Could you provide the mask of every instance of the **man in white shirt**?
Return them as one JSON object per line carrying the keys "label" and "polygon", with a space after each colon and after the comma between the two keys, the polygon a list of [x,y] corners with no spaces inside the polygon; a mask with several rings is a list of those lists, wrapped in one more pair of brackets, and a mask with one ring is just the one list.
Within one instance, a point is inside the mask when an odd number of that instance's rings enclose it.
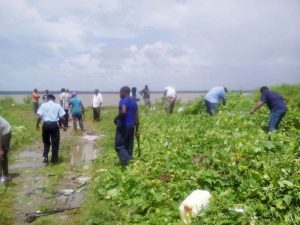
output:
{"label": "man in white shirt", "polygon": [[95,89],[93,97],[92,105],[93,111],[93,115],[94,121],[98,122],[99,120],[100,122],[100,108],[103,102],[103,99],[101,94],[100,94],[98,89]]}
{"label": "man in white shirt", "polygon": [[165,108],[166,112],[171,114],[172,112],[173,114],[174,105],[175,107],[176,97],[176,90],[174,88],[167,86],[169,87],[165,87],[164,92],[164,98],[165,96],[167,98],[167,102]]}
{"label": "man in white shirt", "polygon": [[63,108],[65,112],[65,115],[63,120],[60,120],[60,127],[62,122],[66,128],[67,126],[68,128],[69,112],[69,101],[71,96],[68,89],[62,88],[61,91],[61,93],[59,97],[60,99],[60,104]]}
{"label": "man in white shirt", "polygon": [[[49,95],[48,96],[48,101],[45,103],[41,105],[37,112],[38,116],[37,122],[36,125],[36,129],[39,130],[39,125],[42,120],[43,122],[42,133],[42,137],[44,145],[44,151],[43,155],[44,157],[44,163],[48,163],[48,155],[51,144],[52,146],[52,154],[51,163],[55,164],[58,160],[58,156],[60,137],[60,133],[59,128],[58,121],[64,117],[65,113],[65,112],[59,103],[55,103],[55,96],[51,94]],[[65,127],[63,127],[64,129],[65,131]]]}

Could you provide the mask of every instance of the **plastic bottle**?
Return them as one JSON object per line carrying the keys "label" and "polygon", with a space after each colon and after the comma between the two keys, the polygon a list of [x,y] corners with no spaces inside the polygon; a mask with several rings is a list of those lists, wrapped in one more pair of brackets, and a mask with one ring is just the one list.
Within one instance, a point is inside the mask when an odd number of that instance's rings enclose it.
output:
{"label": "plastic bottle", "polygon": [[194,218],[199,214],[202,209],[208,206],[209,200],[211,196],[211,195],[208,191],[202,190],[195,190],[182,202],[179,208],[180,216],[182,221],[187,225],[191,223],[192,218]]}

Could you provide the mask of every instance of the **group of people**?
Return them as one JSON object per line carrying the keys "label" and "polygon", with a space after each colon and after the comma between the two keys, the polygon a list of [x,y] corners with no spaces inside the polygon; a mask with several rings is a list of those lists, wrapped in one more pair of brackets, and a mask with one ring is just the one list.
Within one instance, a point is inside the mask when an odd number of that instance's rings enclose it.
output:
{"label": "group of people", "polygon": [[[172,87],[168,86],[164,88],[164,96],[166,100],[165,111],[168,113],[172,113],[175,105],[176,99],[176,90]],[[148,85],[146,84],[145,86],[139,93],[143,98],[144,103],[145,107],[149,109],[151,106],[150,91]],[[138,88],[134,87],[132,89],[131,87],[131,92],[130,96],[136,101],[139,101],[139,99],[136,94]]]}
{"label": "group of people", "polygon": [[[261,107],[266,104],[270,111],[268,126],[268,130],[271,132],[279,129],[280,122],[281,122],[287,111],[286,103],[283,97],[279,94],[270,90],[268,87],[264,86],[260,88],[260,95],[261,93],[260,99],[255,106],[250,112],[250,114],[253,114]],[[214,115],[217,111],[218,104],[221,103],[226,104],[226,95],[229,90],[225,87],[214,87],[206,94],[204,98],[207,111],[210,115]]]}
{"label": "group of people", "polygon": [[[36,130],[39,130],[41,121],[43,121],[42,130],[42,137],[44,145],[44,150],[43,155],[44,159],[44,163],[48,163],[48,157],[50,146],[52,146],[52,152],[51,163],[55,164],[58,160],[58,156],[60,137],[60,127],[65,131],[68,127],[69,115],[69,111],[72,116],[73,122],[73,127],[76,132],[77,130],[77,123],[79,123],[80,129],[84,132],[84,107],[82,102],[75,92],[70,93],[69,89],[62,88],[59,97],[59,103],[55,103],[55,95],[47,93],[47,98],[39,107],[39,94],[36,88],[32,94],[33,104],[34,110],[37,116]],[[103,102],[103,98],[98,89],[95,89],[93,97],[92,104],[94,120],[99,122],[100,118],[100,108]]]}
{"label": "group of people", "polygon": [[[37,117],[36,129],[39,130],[41,121],[43,121],[42,130],[42,137],[44,145],[44,150],[43,155],[45,163],[48,163],[48,155],[51,144],[52,146],[52,153],[51,162],[54,164],[58,162],[58,157],[60,137],[60,127],[65,130],[68,128],[68,116],[70,111],[73,118],[73,122],[74,130],[77,130],[77,121],[79,121],[80,129],[84,130],[83,119],[84,108],[81,101],[75,92],[70,93],[68,89],[62,88],[59,97],[59,103],[55,103],[55,96],[46,91],[43,97],[43,103],[39,106],[39,100],[40,96],[36,88],[33,90],[32,97],[33,107]],[[139,117],[136,93],[136,88],[131,89],[127,86],[120,88],[120,99],[118,107],[118,113],[114,120],[116,126],[115,149],[122,165],[127,165],[129,161],[133,159],[134,136],[139,137]],[[270,114],[268,127],[270,132],[277,130],[281,122],[287,111],[286,103],[283,97],[277,93],[272,91],[268,87],[264,86],[260,90],[261,95],[260,99],[250,113],[253,114],[261,107],[266,104],[270,110]],[[11,126],[5,119],[0,116],[0,169],[1,181],[5,182],[9,180],[8,165],[8,159],[7,155],[10,147],[11,131]],[[204,96],[205,105],[208,113],[212,116],[216,114],[219,102],[225,104],[228,90],[226,87],[214,87]],[[100,108],[103,102],[102,96],[96,88],[93,96],[92,105],[94,121],[100,121]],[[170,87],[166,87],[164,91],[164,95],[167,100],[166,110],[169,114],[173,112],[176,99],[176,92],[174,88]],[[150,91],[147,85],[140,93],[144,99],[145,105],[150,107],[151,103],[150,98]]]}
{"label": "group of people", "polygon": [[[120,100],[118,108],[118,115],[115,117],[114,122],[116,124],[115,149],[122,165],[127,165],[129,161],[133,159],[134,134],[139,138],[139,125],[138,106],[136,102],[136,88],[131,89],[125,86],[120,89]],[[277,130],[282,119],[285,115],[287,111],[286,103],[283,97],[277,93],[272,91],[268,87],[264,86],[260,89],[261,96],[260,99],[250,113],[253,114],[261,107],[266,104],[271,111],[269,121],[269,131],[271,132]],[[212,116],[216,114],[219,102],[220,103],[226,104],[226,99],[228,91],[226,87],[220,86],[222,87],[214,87],[205,95],[204,100],[206,108],[208,114]],[[165,87],[164,95],[167,99],[166,112],[172,113],[173,111],[176,99],[176,92],[174,88],[170,87]],[[150,92],[147,85],[145,87],[141,92],[143,94],[146,88],[147,91],[146,97],[150,99]],[[144,104],[148,104],[148,100]],[[132,93],[130,97],[130,92]]]}

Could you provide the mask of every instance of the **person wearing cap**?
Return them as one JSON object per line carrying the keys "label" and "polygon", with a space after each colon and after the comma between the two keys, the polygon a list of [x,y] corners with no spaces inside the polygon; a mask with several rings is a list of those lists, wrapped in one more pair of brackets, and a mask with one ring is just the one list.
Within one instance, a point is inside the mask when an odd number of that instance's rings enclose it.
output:
{"label": "person wearing cap", "polygon": [[221,101],[225,106],[226,102],[226,95],[228,91],[229,90],[225,87],[221,86],[219,87],[214,87],[208,91],[204,98],[207,111],[210,115],[212,115],[216,114],[218,106],[218,105]]}
{"label": "person wearing cap", "polygon": [[120,98],[118,110],[118,115],[114,118],[114,123],[117,127],[116,128],[115,145],[115,149],[118,155],[120,162],[123,166],[127,165],[129,161],[133,159],[134,134],[139,137],[139,125],[138,110],[138,106],[135,100],[129,96],[130,94],[130,88],[127,86],[125,86],[120,89]]}
{"label": "person wearing cap", "polygon": [[268,107],[270,111],[269,121],[268,126],[269,131],[272,132],[279,129],[280,122],[281,122],[287,111],[287,107],[285,101],[283,97],[277,93],[272,91],[271,91],[268,87],[264,86],[260,88],[260,92],[261,94],[260,99],[255,106],[249,113],[253,114],[260,108],[264,105],[266,104]]}
{"label": "person wearing cap", "polygon": [[44,103],[46,103],[48,99],[49,91],[47,88],[45,91],[45,93],[42,97],[43,104]]}
{"label": "person wearing cap", "polygon": [[101,94],[98,89],[95,89],[92,102],[93,113],[93,117],[94,121],[98,122],[99,120],[100,122],[100,108],[103,102],[103,99]]}
{"label": "person wearing cap", "polygon": [[[64,117],[65,113],[64,109],[62,108],[60,104],[56,103],[55,102],[55,96],[49,93],[48,97],[47,102],[41,105],[37,112],[38,117],[36,125],[36,129],[38,130],[40,129],[39,125],[41,121],[43,121],[42,132],[42,137],[44,145],[44,150],[43,155],[44,159],[44,163],[48,163],[48,155],[51,144],[52,146],[52,152],[51,163],[55,164],[58,160],[59,145],[60,139],[60,131],[58,121]],[[65,127],[63,127],[64,129],[65,131]]]}
{"label": "person wearing cap", "polygon": [[32,94],[32,101],[33,105],[34,113],[37,114],[37,111],[39,107],[39,102],[40,96],[37,89],[35,88]]}
{"label": "person wearing cap", "polygon": [[11,126],[4,118],[0,116],[0,176],[1,182],[8,182],[10,179],[8,169],[8,153],[10,148],[11,132]]}
{"label": "person wearing cap", "polygon": [[170,114],[173,113],[174,105],[175,107],[176,97],[177,99],[176,94],[176,90],[173,88],[169,86],[168,86],[164,88],[164,97],[168,99],[167,100],[165,107],[165,111]]}
{"label": "person wearing cap", "polygon": [[72,96],[69,102],[70,109],[73,119],[73,127],[76,132],[77,130],[77,120],[79,123],[80,128],[83,132],[84,128],[83,121],[83,116],[82,114],[84,110],[82,102],[77,96],[77,94],[76,92],[72,92],[71,96]]}

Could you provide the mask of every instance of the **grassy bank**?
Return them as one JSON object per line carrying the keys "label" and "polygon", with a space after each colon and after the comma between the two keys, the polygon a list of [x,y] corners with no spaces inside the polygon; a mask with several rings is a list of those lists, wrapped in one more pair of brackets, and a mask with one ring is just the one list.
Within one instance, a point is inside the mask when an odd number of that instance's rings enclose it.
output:
{"label": "grassy bank", "polygon": [[[30,104],[15,104],[12,99],[7,98],[0,101],[0,108],[1,116],[5,118],[12,126],[12,133],[11,150],[9,154],[9,159],[10,163],[12,162],[16,153],[23,149],[27,146],[33,143],[39,136],[35,129],[35,121],[33,111]],[[1,198],[0,207],[0,225],[9,225],[13,224],[13,213],[12,208],[15,186],[13,183],[8,186],[0,185],[0,200]]]}
{"label": "grassy bank", "polygon": [[[90,195],[84,210],[85,214],[82,224],[88,225],[105,224],[180,224],[178,209],[180,202],[193,190],[199,188],[209,190],[213,196],[209,208],[203,211],[200,217],[195,220],[193,224],[248,224],[255,218],[256,224],[299,224],[300,183],[299,150],[300,137],[299,102],[300,85],[279,87],[275,88],[283,93],[289,104],[289,111],[283,122],[280,130],[270,136],[264,129],[267,125],[268,115],[268,110],[264,108],[254,115],[249,115],[249,111],[254,104],[254,99],[237,94],[230,94],[227,105],[220,108],[219,113],[214,117],[207,116],[201,99],[185,107],[184,112],[167,116],[158,106],[155,111],[141,113],[141,138],[142,158],[137,158],[124,171],[120,168],[114,148],[114,126],[112,121],[117,109],[105,108],[102,112],[102,121],[96,124],[89,122],[91,127],[105,136],[100,141],[103,152],[103,156],[94,162],[92,183],[90,187]],[[246,209],[243,214],[229,210],[237,206]]]}

